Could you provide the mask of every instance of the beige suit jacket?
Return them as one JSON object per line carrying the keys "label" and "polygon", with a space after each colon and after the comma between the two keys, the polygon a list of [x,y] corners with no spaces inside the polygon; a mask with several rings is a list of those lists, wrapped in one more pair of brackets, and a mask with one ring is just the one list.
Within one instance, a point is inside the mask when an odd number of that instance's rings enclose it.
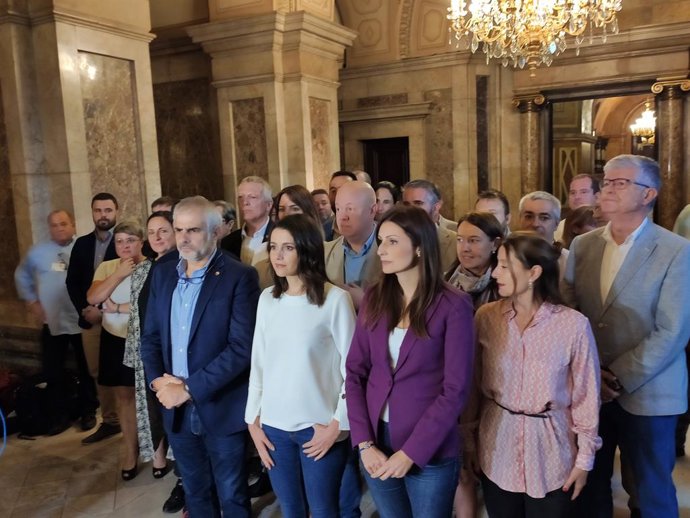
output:
{"label": "beige suit jacket", "polygon": [[439,222],[439,226],[445,227],[446,228],[451,231],[456,232],[458,226],[457,221],[450,220],[445,218],[441,215],[440,214]]}
{"label": "beige suit jacket", "polygon": [[[325,254],[326,272],[331,282],[341,285],[345,283],[344,272],[344,249],[343,242],[344,238],[341,236],[336,239],[324,244],[325,250]],[[364,265],[361,274],[361,287],[365,289],[379,278],[381,274],[381,265],[380,260],[377,254],[377,244],[375,239],[366,256]]]}
{"label": "beige suit jacket", "polygon": [[457,233],[444,227],[440,224],[437,228],[437,230],[440,248],[440,253],[443,272],[447,272],[457,258]]}

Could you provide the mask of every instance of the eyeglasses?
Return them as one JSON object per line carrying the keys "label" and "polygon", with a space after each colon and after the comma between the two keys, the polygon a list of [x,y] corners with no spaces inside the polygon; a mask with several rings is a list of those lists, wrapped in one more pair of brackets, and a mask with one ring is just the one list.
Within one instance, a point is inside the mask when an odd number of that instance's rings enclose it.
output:
{"label": "eyeglasses", "polygon": [[129,237],[131,238],[123,239],[119,239],[115,240],[115,244],[121,246],[125,244],[131,245],[141,240],[140,239],[135,237]]}
{"label": "eyeglasses", "polygon": [[615,178],[611,179],[604,179],[600,181],[600,188],[603,189],[612,186],[616,190],[623,190],[627,188],[631,184],[632,184],[646,188],[651,188],[651,186],[628,179],[622,178]]}

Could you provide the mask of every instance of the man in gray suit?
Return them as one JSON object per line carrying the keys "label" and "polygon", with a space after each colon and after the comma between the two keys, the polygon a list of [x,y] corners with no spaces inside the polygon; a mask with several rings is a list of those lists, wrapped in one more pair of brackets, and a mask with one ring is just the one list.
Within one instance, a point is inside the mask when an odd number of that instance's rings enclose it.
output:
{"label": "man in gray suit", "polygon": [[675,460],[674,435],[677,416],[686,411],[688,377],[684,353],[690,334],[690,242],[650,222],[647,217],[654,205],[660,186],[659,165],[654,161],[643,156],[619,155],[605,165],[601,193],[601,211],[611,220],[607,226],[578,237],[573,241],[568,259],[563,289],[566,302],[584,313],[590,320],[598,346],[602,370],[602,404],[599,430],[603,443],[585,489],[579,498],[579,516],[611,518],[613,510],[610,482],[616,447],[620,448],[621,456],[630,476],[626,477],[626,488],[638,501],[640,515],[646,518],[673,518],[678,516],[678,507],[672,475]]}

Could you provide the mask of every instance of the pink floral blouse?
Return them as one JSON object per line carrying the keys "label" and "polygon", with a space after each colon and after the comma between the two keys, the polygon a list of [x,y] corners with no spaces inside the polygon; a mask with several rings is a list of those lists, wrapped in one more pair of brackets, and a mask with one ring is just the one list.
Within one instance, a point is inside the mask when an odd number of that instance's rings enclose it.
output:
{"label": "pink floral blouse", "polygon": [[580,313],[567,307],[543,303],[521,336],[515,317],[515,312],[509,299],[483,305],[475,316],[481,377],[480,383],[481,405],[478,439],[480,465],[485,475],[504,490],[523,493],[538,499],[563,486],[573,466],[588,471],[592,469],[596,450],[602,446],[597,434],[600,402],[599,390],[600,378],[597,350],[588,319]]}

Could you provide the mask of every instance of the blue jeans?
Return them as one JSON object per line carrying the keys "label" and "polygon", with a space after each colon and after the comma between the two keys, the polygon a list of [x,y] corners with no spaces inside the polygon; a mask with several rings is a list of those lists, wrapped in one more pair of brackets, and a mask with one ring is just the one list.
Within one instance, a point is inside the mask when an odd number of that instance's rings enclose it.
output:
{"label": "blue jeans", "polygon": [[[399,479],[393,478],[383,481],[371,478],[368,472],[363,468],[363,472],[381,518],[448,518],[452,517],[453,500],[458,480],[459,463],[457,456],[429,463],[423,468],[414,465],[404,478]],[[390,445],[390,437],[388,425],[382,422],[380,424],[377,447],[390,456],[393,452]]]}
{"label": "blue jeans", "polygon": [[339,490],[349,448],[349,441],[336,442],[324,457],[317,461],[306,456],[303,450],[303,444],[311,440],[315,430],[311,427],[292,432],[283,431],[263,424],[264,433],[276,449],[270,453],[275,465],[268,471],[272,486],[280,504],[282,515],[286,518],[306,518],[310,513],[313,518],[330,518],[339,516]]}
{"label": "blue jeans", "polygon": [[[229,435],[214,435],[204,428],[193,405],[188,403],[181,410],[184,414],[179,431],[168,433],[168,438],[179,467],[185,493],[185,502],[191,518],[207,518],[220,517],[220,511],[225,517],[241,518],[250,516],[250,500],[248,496],[247,477],[245,466],[245,452],[247,440],[247,433],[243,431]],[[214,481],[217,495],[216,499],[213,491]]]}
{"label": "blue jeans", "polygon": [[357,451],[349,447],[350,443],[348,438],[348,456],[340,486],[339,504],[340,510],[340,518],[357,518],[361,517],[361,513],[360,506],[362,494],[362,486],[359,463],[359,456]]}
{"label": "blue jeans", "polygon": [[677,518],[679,513],[672,473],[675,462],[675,431],[677,416],[640,416],[629,414],[616,401],[602,405],[600,413],[599,434],[604,442],[602,448],[597,452],[593,471],[589,475],[587,484],[575,503],[579,506],[577,516],[586,516],[590,518],[610,518],[613,514],[611,480],[616,447],[620,448],[622,461],[629,470],[628,481],[633,486],[628,490],[635,495],[642,516],[646,518]]}

